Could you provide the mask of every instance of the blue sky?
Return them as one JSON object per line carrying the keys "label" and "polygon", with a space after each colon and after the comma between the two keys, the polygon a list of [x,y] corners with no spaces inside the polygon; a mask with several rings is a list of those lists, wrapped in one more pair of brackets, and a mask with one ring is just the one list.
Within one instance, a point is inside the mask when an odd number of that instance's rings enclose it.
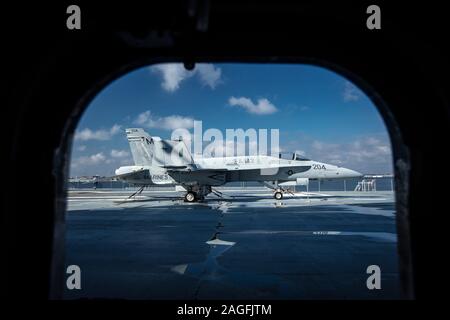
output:
{"label": "blue sky", "polygon": [[71,176],[92,175],[112,175],[118,166],[133,164],[124,131],[128,127],[144,127],[149,134],[169,138],[174,128],[183,127],[192,130],[193,120],[203,120],[203,129],[216,128],[225,133],[225,129],[280,129],[280,144],[282,151],[298,151],[311,159],[344,166],[366,173],[390,173],[392,169],[390,144],[386,128],[376,108],[366,95],[341,76],[324,68],[306,65],[256,64],[198,64],[194,71],[187,71],[179,64],[162,64],[136,70],[116,80],[97,95],[85,112],[77,128],[72,151]]}

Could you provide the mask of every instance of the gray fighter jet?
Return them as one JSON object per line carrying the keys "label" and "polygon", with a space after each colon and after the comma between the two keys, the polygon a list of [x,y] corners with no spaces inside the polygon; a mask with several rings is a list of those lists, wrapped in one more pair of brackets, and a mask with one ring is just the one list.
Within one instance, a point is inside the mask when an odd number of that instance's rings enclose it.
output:
{"label": "gray fighter jet", "polygon": [[134,162],[134,166],[124,166],[117,169],[115,178],[140,186],[139,193],[147,186],[154,185],[174,185],[182,188],[186,192],[184,198],[187,203],[202,200],[210,193],[221,194],[212,188],[230,182],[241,181],[257,181],[274,190],[274,198],[280,201],[287,190],[284,186],[289,185],[306,185],[310,179],[340,179],[362,177],[361,173],[349,169],[315,161],[304,158],[295,153],[288,159],[264,155],[221,157],[212,157],[208,158],[192,156],[183,140],[164,140],[158,137],[152,137],[141,128],[128,128],[126,132]]}

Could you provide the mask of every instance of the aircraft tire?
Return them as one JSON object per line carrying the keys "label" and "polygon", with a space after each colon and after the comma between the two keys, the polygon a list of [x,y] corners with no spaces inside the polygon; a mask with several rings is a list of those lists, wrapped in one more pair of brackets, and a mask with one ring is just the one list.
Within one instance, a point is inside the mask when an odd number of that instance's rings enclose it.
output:
{"label": "aircraft tire", "polygon": [[283,193],[278,191],[274,193],[274,197],[276,200],[280,200],[283,199]]}
{"label": "aircraft tire", "polygon": [[196,201],[197,199],[196,193],[191,191],[187,192],[184,198],[185,202],[191,202],[191,203]]}

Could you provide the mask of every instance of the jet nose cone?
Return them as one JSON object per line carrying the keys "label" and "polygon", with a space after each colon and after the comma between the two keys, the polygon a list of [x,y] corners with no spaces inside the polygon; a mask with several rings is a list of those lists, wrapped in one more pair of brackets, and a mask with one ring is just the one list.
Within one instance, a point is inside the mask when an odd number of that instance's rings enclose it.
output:
{"label": "jet nose cone", "polygon": [[363,177],[363,173],[362,175],[361,173],[354,170],[349,169],[345,169],[344,172],[345,177],[352,178],[361,178]]}
{"label": "jet nose cone", "polygon": [[357,171],[353,170],[350,170],[349,168],[350,173],[349,171],[351,177],[358,178],[362,178],[363,176],[363,174]]}

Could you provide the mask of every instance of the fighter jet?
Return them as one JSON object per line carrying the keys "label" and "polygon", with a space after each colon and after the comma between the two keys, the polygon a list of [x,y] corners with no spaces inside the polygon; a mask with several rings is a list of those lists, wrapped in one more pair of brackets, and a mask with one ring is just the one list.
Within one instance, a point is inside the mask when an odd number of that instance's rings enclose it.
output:
{"label": "fighter jet", "polygon": [[212,188],[230,182],[257,181],[274,190],[274,199],[281,200],[286,190],[283,185],[306,185],[310,179],[340,179],[362,177],[361,173],[349,169],[315,161],[304,158],[294,152],[290,159],[265,155],[221,157],[192,157],[183,139],[177,140],[164,140],[159,137],[152,137],[141,128],[128,128],[126,132],[134,162],[134,166],[122,166],[115,171],[116,178],[141,187],[136,193],[140,193],[146,186],[155,185],[173,185],[178,186],[186,192],[184,198],[185,202],[194,202],[203,200],[208,194],[213,193],[220,196],[220,192]]}

